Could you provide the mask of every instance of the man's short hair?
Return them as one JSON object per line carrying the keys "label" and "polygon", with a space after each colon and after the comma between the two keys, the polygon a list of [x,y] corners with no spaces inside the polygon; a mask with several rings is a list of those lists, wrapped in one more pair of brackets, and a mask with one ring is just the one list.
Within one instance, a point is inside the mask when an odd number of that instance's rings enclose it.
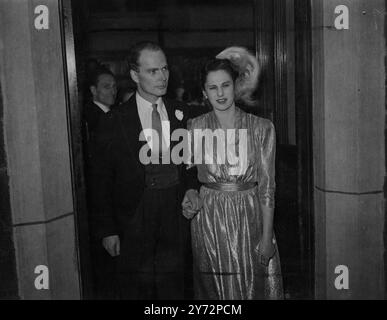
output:
{"label": "man's short hair", "polygon": [[92,86],[93,86],[97,87],[99,79],[100,76],[105,74],[110,75],[114,78],[115,78],[114,74],[107,68],[103,66],[99,66],[99,67],[95,69],[93,73],[91,75],[89,81],[89,87]]}
{"label": "man's short hair", "polygon": [[157,43],[149,41],[141,41],[143,42],[139,42],[132,46],[129,52],[129,54],[127,58],[128,65],[130,70],[138,71],[140,54],[144,50],[155,51],[159,51],[163,52],[163,50]]}

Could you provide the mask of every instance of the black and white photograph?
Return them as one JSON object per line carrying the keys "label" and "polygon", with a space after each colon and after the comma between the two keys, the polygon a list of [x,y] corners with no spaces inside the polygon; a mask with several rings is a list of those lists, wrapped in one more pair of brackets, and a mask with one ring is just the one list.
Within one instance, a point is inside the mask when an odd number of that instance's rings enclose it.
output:
{"label": "black and white photograph", "polygon": [[244,300],[383,300],[387,299],[386,166],[387,0],[0,0],[0,300],[129,300],[145,303],[139,312],[145,315],[244,315]]}

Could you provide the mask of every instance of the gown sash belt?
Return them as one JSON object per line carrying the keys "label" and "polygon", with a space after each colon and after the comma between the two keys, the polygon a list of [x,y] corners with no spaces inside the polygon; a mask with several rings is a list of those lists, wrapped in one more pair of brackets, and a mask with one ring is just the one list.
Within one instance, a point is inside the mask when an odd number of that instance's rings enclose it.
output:
{"label": "gown sash belt", "polygon": [[221,191],[231,192],[236,191],[244,191],[255,188],[257,186],[257,182],[249,182],[245,183],[208,183],[204,184],[205,187],[216,190]]}

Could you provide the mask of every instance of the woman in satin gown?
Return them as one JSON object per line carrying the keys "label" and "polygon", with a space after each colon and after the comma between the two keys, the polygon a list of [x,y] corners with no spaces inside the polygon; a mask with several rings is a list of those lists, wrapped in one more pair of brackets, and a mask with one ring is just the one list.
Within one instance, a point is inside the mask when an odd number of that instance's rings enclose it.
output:
{"label": "woman in satin gown", "polygon": [[[196,299],[283,299],[283,291],[279,255],[273,231],[274,197],[275,187],[275,132],[273,124],[268,120],[244,112],[235,105],[235,83],[238,75],[228,59],[213,59],[204,66],[202,73],[202,82],[203,94],[212,107],[213,111],[193,119],[187,125],[192,138],[193,155],[197,156],[197,152],[203,152],[201,164],[193,158],[191,166],[196,165],[198,170],[198,179],[203,184],[198,195],[202,202],[202,208],[195,213],[191,210],[189,201],[185,198],[183,202],[183,213],[186,218],[191,218],[191,230],[194,270],[194,293]],[[227,140],[217,139],[212,152],[200,142],[196,141],[194,132],[199,129],[224,130]],[[217,144],[224,142],[226,159],[220,157],[217,151]],[[227,129],[235,129],[235,139],[227,138]]]}

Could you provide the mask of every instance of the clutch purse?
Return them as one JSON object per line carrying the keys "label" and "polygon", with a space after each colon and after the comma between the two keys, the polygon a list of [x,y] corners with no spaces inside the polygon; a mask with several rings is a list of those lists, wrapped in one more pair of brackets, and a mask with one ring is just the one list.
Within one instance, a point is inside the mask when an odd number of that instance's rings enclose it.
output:
{"label": "clutch purse", "polygon": [[270,260],[275,254],[277,249],[276,248],[275,243],[276,245],[276,240],[274,239],[273,238],[272,242],[274,246],[274,250],[272,255],[270,257],[266,256],[265,255],[261,253],[260,248],[260,241],[256,249],[259,259],[260,264],[266,267],[269,265]]}

